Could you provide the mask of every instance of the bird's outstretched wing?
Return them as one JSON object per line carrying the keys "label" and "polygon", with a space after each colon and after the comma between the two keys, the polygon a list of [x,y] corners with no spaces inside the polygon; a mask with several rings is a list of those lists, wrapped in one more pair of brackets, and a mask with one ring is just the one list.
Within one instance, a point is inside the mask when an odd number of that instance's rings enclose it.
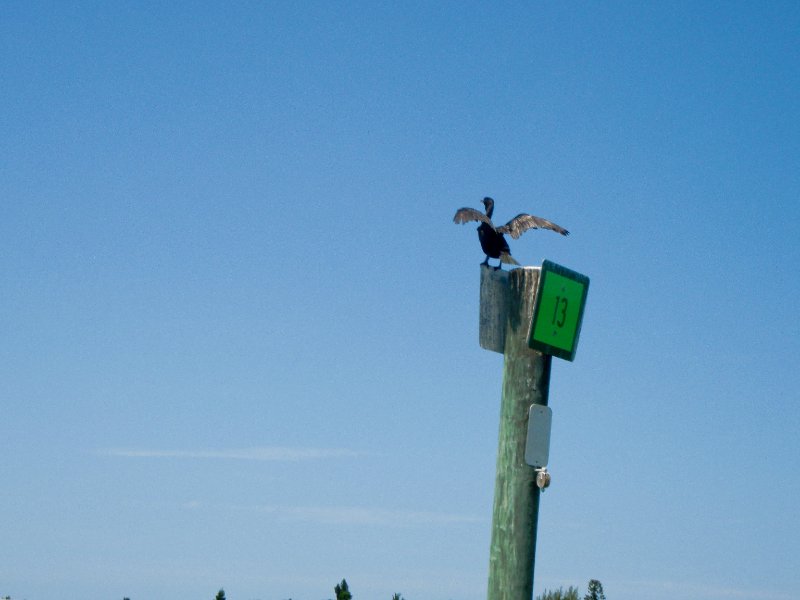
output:
{"label": "bird's outstretched wing", "polygon": [[523,213],[516,216],[506,224],[500,227],[496,228],[497,232],[503,234],[508,233],[513,239],[517,239],[526,231],[530,229],[540,228],[549,229],[566,236],[570,233],[565,229],[554,223],[546,219]]}
{"label": "bird's outstretched wing", "polygon": [[472,208],[464,207],[466,208],[460,208],[455,214],[453,221],[457,224],[461,224],[473,221],[479,221],[485,223],[494,228],[494,226],[488,216],[480,211]]}

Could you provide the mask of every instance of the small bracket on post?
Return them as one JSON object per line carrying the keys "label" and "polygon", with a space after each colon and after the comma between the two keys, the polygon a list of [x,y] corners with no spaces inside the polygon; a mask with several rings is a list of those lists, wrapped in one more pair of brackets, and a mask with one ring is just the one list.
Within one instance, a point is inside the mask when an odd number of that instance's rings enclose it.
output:
{"label": "small bracket on post", "polygon": [[551,480],[551,476],[546,467],[535,469],[537,474],[536,477],[536,484],[539,489],[544,492],[546,488],[550,486]]}

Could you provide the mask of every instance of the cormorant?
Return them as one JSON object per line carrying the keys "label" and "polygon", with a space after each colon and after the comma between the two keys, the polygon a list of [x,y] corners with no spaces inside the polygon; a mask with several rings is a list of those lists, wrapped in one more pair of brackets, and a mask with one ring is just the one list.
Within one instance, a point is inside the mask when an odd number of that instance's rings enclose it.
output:
{"label": "cormorant", "polygon": [[491,197],[485,197],[482,202],[485,207],[485,214],[473,208],[462,208],[457,211],[453,219],[456,224],[461,224],[473,221],[479,221],[478,234],[482,249],[486,255],[486,259],[482,264],[488,266],[489,258],[496,258],[500,260],[500,264],[495,269],[500,269],[503,263],[518,265],[517,261],[511,257],[509,246],[502,234],[508,233],[514,239],[518,239],[520,235],[529,229],[542,228],[552,230],[565,236],[569,234],[567,230],[548,220],[524,213],[518,215],[504,225],[496,228],[491,221],[495,203]]}

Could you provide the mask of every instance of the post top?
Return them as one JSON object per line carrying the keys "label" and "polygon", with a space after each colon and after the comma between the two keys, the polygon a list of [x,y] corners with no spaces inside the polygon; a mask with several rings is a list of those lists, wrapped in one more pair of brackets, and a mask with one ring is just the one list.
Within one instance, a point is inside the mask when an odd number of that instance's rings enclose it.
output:
{"label": "post top", "polygon": [[[480,308],[479,339],[482,348],[496,352],[505,354],[509,331],[515,334],[521,325],[528,328],[541,268],[526,266],[506,271],[485,265],[481,265]],[[514,352],[526,354],[534,354],[525,344],[514,343]],[[527,328],[523,334],[526,341],[528,333]]]}

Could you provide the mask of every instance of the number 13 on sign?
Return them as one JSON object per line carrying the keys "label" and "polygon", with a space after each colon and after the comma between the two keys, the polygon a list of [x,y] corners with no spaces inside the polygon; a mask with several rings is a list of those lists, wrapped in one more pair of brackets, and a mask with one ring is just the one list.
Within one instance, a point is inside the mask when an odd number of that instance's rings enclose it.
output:
{"label": "number 13 on sign", "polygon": [[[558,327],[563,327],[566,322],[566,314],[568,303],[568,298],[566,297],[556,296],[555,307],[553,315],[552,323]],[[559,310],[560,312],[560,319],[559,316]]]}

